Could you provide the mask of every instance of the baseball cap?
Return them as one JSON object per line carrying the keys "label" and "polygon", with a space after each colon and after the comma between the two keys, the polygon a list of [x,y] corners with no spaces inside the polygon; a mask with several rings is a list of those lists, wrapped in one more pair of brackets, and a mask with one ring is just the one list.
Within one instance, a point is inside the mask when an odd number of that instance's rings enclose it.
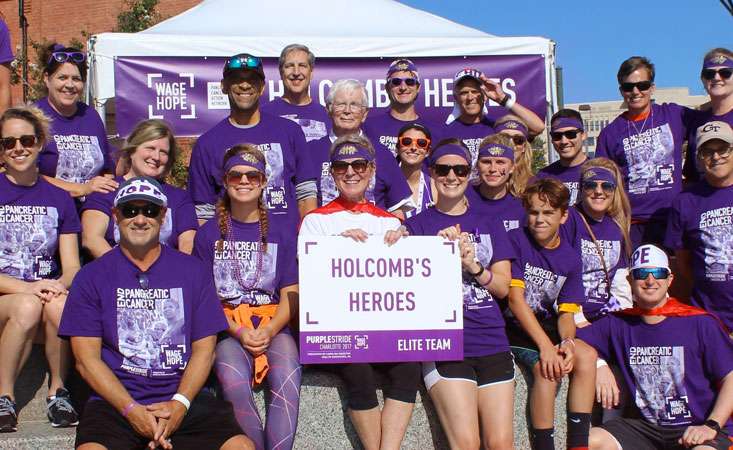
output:
{"label": "baseball cap", "polygon": [[670,271],[668,256],[663,250],[656,246],[651,244],[646,244],[638,247],[632,255],[632,261],[631,270],[642,268],[664,268]]}
{"label": "baseball cap", "polygon": [[390,65],[387,72],[386,78],[389,79],[393,73],[400,71],[407,71],[412,72],[419,83],[420,81],[419,73],[416,65],[410,60],[405,58],[401,58],[393,61]]}
{"label": "baseball cap", "polygon": [[225,78],[232,73],[238,70],[250,70],[256,72],[264,81],[265,77],[262,62],[260,58],[246,53],[241,53],[228,58],[225,62],[223,70],[223,75]]}
{"label": "baseball cap", "polygon": [[696,147],[699,148],[705,143],[714,139],[719,139],[733,145],[733,130],[727,123],[720,121],[713,121],[704,124],[697,129],[696,138]]}
{"label": "baseball cap", "polygon": [[163,207],[167,207],[167,197],[162,191],[162,187],[158,181],[150,177],[134,177],[127,180],[121,184],[114,199],[114,206],[116,207],[120,205],[131,201],[138,200],[146,201]]}
{"label": "baseball cap", "polygon": [[481,78],[484,74],[480,71],[476,69],[470,68],[464,68],[456,73],[454,76],[454,87],[462,80],[465,78],[470,78],[474,79],[480,83],[481,83]]}

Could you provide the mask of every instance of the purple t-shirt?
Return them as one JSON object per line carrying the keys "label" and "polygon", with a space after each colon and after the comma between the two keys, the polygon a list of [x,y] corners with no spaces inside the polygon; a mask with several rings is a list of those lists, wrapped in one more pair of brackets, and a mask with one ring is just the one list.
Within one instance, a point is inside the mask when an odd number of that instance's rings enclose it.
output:
{"label": "purple t-shirt", "polygon": [[708,122],[715,121],[719,121],[727,123],[733,128],[733,110],[721,115],[714,115],[711,110],[694,110],[694,118],[688,130],[688,143],[683,171],[686,181],[698,181],[703,178],[702,174],[702,170],[698,169],[696,155],[696,134],[698,128]]}
{"label": "purple t-shirt", "polygon": [[[160,242],[177,249],[179,235],[186,231],[198,229],[198,223],[193,203],[187,191],[162,182],[161,187],[168,200],[166,216],[160,230]],[[106,214],[109,218],[108,226],[104,237],[110,246],[115,246],[119,241],[119,230],[112,216],[112,210],[116,191],[108,193],[95,192],[89,195],[82,207],[82,212],[88,210],[96,210]],[[116,177],[115,180],[121,185],[124,181],[124,177]]]}
{"label": "purple t-shirt", "polygon": [[611,283],[618,269],[628,268],[628,260],[626,254],[623,234],[620,228],[610,216],[604,216],[603,220],[597,221],[586,215],[585,217],[603,253],[603,257],[608,271],[607,277],[596,246],[577,208],[571,207],[568,212],[568,219],[560,228],[561,239],[570,244],[581,255],[582,263],[582,278],[586,301],[583,307],[583,312],[586,318],[592,319],[608,313],[622,309],[620,302],[610,294]]}
{"label": "purple t-shirt", "polygon": [[224,241],[220,252],[216,249],[217,241],[222,240],[218,215],[205,223],[196,235],[194,245],[194,255],[199,257],[210,268],[218,296],[221,301],[235,307],[243,303],[254,305],[278,304],[280,300],[280,289],[298,283],[298,272],[296,258],[296,235],[292,233],[289,226],[279,224],[277,216],[271,216],[268,223],[267,248],[264,252],[260,238],[260,227],[258,222],[248,223],[231,220],[232,229],[230,232],[233,239]]}
{"label": "purple t-shirt", "polygon": [[469,185],[465,194],[469,202],[469,208],[475,209],[477,213],[485,217],[498,218],[502,221],[507,232],[526,225],[526,212],[522,204],[521,200],[508,193],[502,198],[497,200],[485,198],[480,194],[480,185]]}
{"label": "purple t-shirt", "polygon": [[554,178],[562,182],[570,191],[569,205],[574,205],[577,201],[580,187],[581,171],[582,164],[569,167],[563,166],[559,161],[557,161],[539,170],[535,177],[538,179],[545,178]]}
{"label": "purple t-shirt", "polygon": [[279,116],[291,120],[299,125],[304,134],[306,141],[310,141],[319,139],[328,135],[331,121],[324,106],[320,105],[317,101],[313,100],[308,105],[294,105],[287,102],[280,96],[270,102],[262,105],[262,111],[272,115]]}
{"label": "purple t-shirt", "polygon": [[60,276],[60,268],[58,251],[59,237],[62,234],[80,233],[80,225],[74,202],[67,192],[52,185],[40,176],[34,186],[22,186],[12,183],[4,173],[0,173],[0,273],[28,282],[44,279],[54,279]]}
{"label": "purple t-shirt", "polygon": [[[393,209],[397,206],[403,204],[410,199],[412,192],[394,157],[389,152],[382,148],[376,146],[375,150],[376,174],[372,179],[366,192],[366,198],[381,208],[387,210]],[[317,181],[319,197],[318,206],[324,206],[339,196],[334,181],[330,173],[330,148],[332,144],[331,138],[328,136],[308,143],[308,153],[314,166],[318,168],[318,174]]]}
{"label": "purple t-shirt", "polygon": [[[209,273],[209,269],[198,259],[161,245],[161,254],[149,269],[144,273],[127,258],[118,247],[83,267],[76,276],[65,305],[59,328],[59,337],[102,337],[101,358],[110,368],[135,401],[145,404],[169,400],[177,391],[183,372],[190,357],[193,342],[227,329],[228,325],[214,289],[213,280],[201,274]],[[147,288],[142,287],[142,280],[147,280]]]}
{"label": "purple t-shirt", "polygon": [[[464,328],[464,355],[468,357],[485,356],[509,350],[505,329],[505,324],[500,307],[489,291],[464,271],[463,276]],[[434,236],[442,229],[460,224],[461,230],[468,233],[475,245],[476,257],[481,265],[488,268],[495,262],[512,259],[513,255],[504,228],[498,221],[488,220],[470,210],[459,216],[446,215],[435,208],[431,208],[407,220],[405,224],[412,235]]]}
{"label": "purple t-shirt", "polygon": [[[453,138],[460,139],[468,148],[472,157],[471,164],[473,171],[471,177],[472,180],[478,177],[476,165],[480,143],[488,136],[496,133],[491,120],[487,117],[483,116],[480,122],[472,124],[466,124],[457,119],[447,125],[443,125],[438,132],[440,139]],[[435,141],[433,148],[437,143]]]}
{"label": "purple t-shirt", "polygon": [[672,201],[681,190],[682,172],[682,146],[687,134],[688,125],[695,111],[673,103],[666,103],[661,105],[653,104],[649,116],[644,120],[634,122],[627,119],[624,113],[620,115],[599,133],[596,157],[606,157],[616,162],[623,173],[625,186],[631,205],[633,218],[644,220],[652,219],[660,221],[665,219]]}
{"label": "purple t-shirt", "polygon": [[[524,282],[524,294],[526,302],[551,339],[556,338],[557,318],[556,308],[563,304],[583,305],[585,301],[582,279],[582,264],[580,256],[576,250],[571,247],[569,242],[561,238],[559,246],[553,249],[549,249],[539,246],[534,240],[525,226],[509,232],[509,239],[514,248],[515,258],[512,264],[512,287],[518,282]],[[513,345],[525,346],[532,348],[536,345],[524,331],[516,318],[507,309],[507,315],[511,318],[507,327]]]}
{"label": "purple t-shirt", "polygon": [[714,188],[705,181],[701,181],[679,195],[673,204],[667,224],[665,246],[674,250],[685,249],[690,252],[694,283],[691,298],[694,304],[718,315],[728,328],[733,329],[733,186],[725,188]]}
{"label": "purple t-shirt", "polygon": [[14,60],[14,56],[12,50],[12,44],[10,36],[9,30],[5,21],[0,18],[0,64],[4,64],[12,62]]}
{"label": "purple t-shirt", "polygon": [[[389,151],[395,157],[397,153],[396,147],[397,145],[397,134],[402,127],[408,124],[417,123],[427,128],[432,133],[438,131],[439,127],[438,125],[419,116],[418,119],[405,121],[394,118],[388,109],[384,111],[377,112],[373,115],[369,115],[363,126],[364,132],[375,147],[381,147]],[[438,136],[432,136],[432,146],[438,143]]]}
{"label": "purple t-shirt", "polygon": [[192,151],[189,169],[188,189],[195,204],[215,204],[223,191],[223,156],[227,150],[237,144],[250,143],[255,145],[264,153],[266,160],[267,185],[263,192],[264,205],[274,214],[299,217],[294,186],[302,182],[316,179],[314,168],[306,155],[305,138],[299,126],[287,119],[262,113],[258,125],[243,127],[233,125],[227,117],[199,137]]}
{"label": "purple t-shirt", "polygon": [[111,157],[111,152],[103,122],[96,110],[81,102],[77,102],[77,111],[72,117],[61,116],[49,103],[48,98],[44,97],[35,104],[51,119],[50,132],[48,142],[39,156],[39,169],[42,174],[69,182],[84,183],[103,172],[114,173],[114,162]]}
{"label": "purple t-shirt", "polygon": [[[654,325],[643,322],[639,316],[628,316],[612,314],[586,327],[577,330],[577,335],[596,349],[600,357],[616,363],[620,368],[635,405],[646,420],[657,425],[674,427],[701,424],[706,420],[714,405],[717,394],[716,384],[733,370],[733,341],[724,333],[715,319],[708,315],[684,317],[669,317]],[[733,430],[733,424],[729,419],[724,426],[729,432]]]}

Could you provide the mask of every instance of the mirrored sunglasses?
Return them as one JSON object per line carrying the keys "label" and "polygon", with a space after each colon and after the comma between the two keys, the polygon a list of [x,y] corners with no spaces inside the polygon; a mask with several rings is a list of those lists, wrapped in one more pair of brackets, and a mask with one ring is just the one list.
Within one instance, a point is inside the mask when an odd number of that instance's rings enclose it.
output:
{"label": "mirrored sunglasses", "polygon": [[80,63],[86,61],[86,55],[81,52],[72,52],[58,51],[52,53],[49,59],[49,63],[54,61],[61,63],[67,62]]}
{"label": "mirrored sunglasses", "polygon": [[591,180],[582,182],[582,187],[584,191],[590,191],[592,192],[596,190],[599,185],[605,194],[611,194],[615,192],[616,186],[614,183],[607,181],[600,182],[596,181],[589,181]]}
{"label": "mirrored sunglasses", "polygon": [[670,276],[670,271],[665,268],[639,268],[631,270],[632,276],[634,280],[645,280],[651,274],[654,279],[666,279]]}

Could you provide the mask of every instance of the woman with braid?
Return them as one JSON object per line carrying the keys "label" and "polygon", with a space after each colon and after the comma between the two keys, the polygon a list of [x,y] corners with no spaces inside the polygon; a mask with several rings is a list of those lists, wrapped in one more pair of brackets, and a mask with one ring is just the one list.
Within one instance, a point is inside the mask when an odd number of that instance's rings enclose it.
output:
{"label": "woman with braid", "polygon": [[[266,184],[264,155],[250,143],[233,146],[225,153],[223,165],[225,192],[217,205],[215,218],[205,223],[195,237],[194,254],[211,265],[213,280],[229,323],[228,336],[218,342],[216,349],[215,370],[226,400],[232,402],[238,423],[259,449],[292,449],[297,426],[301,372],[297,348],[288,324],[297,311],[298,289],[295,239],[289,226],[268,213],[262,201],[262,192]],[[263,426],[254,402],[252,388],[267,380],[270,390],[267,407],[267,423]]]}

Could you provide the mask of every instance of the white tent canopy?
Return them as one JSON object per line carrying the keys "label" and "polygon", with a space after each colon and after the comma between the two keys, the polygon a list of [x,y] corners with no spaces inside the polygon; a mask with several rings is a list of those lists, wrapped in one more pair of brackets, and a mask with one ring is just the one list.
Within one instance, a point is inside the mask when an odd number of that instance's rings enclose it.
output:
{"label": "white tent canopy", "polygon": [[204,0],[200,5],[138,33],[103,33],[92,37],[89,43],[91,67],[90,80],[90,98],[101,110],[106,100],[115,96],[114,58],[121,56],[229,56],[243,51],[264,57],[277,57],[284,46],[296,42],[305,44],[319,57],[396,57],[496,55],[541,55],[545,57],[547,102],[552,106],[556,105],[554,42],[542,37],[497,37],[391,0],[321,0],[309,2],[294,0]]}

